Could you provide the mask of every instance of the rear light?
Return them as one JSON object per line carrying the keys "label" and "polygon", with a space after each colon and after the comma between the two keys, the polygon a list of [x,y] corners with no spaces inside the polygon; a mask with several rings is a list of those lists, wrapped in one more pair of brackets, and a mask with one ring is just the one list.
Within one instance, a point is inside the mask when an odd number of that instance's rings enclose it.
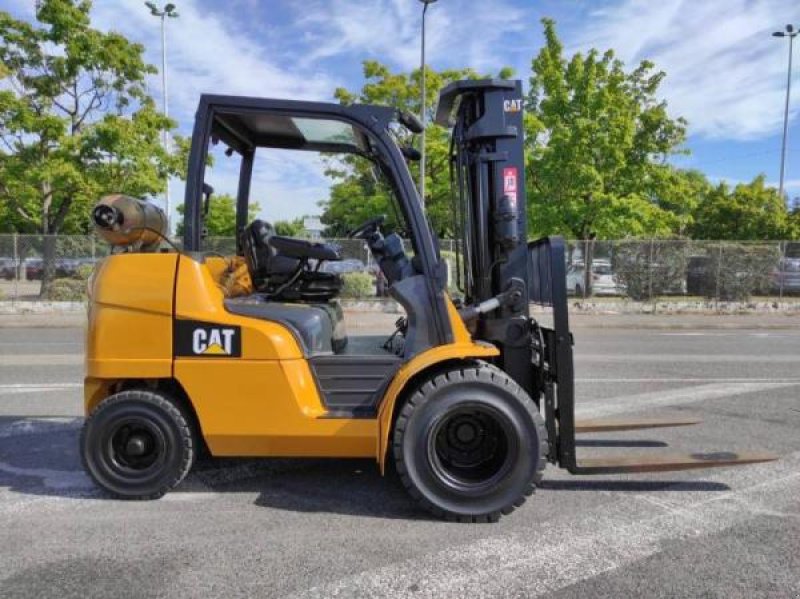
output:
{"label": "rear light", "polygon": [[596,274],[592,274],[592,280],[595,281],[599,280],[600,279],[600,275]]}

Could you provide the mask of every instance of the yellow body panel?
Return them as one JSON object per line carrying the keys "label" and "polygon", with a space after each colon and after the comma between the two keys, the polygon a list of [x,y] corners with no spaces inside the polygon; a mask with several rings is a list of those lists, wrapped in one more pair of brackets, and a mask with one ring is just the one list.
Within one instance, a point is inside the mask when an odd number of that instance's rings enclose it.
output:
{"label": "yellow body panel", "polygon": [[284,361],[235,359],[179,359],[175,363],[176,377],[191,398],[201,424],[204,437],[213,455],[220,456],[295,456],[374,457],[377,434],[377,421],[364,419],[331,419],[319,418],[325,414],[306,359]]}
{"label": "yellow body panel", "polygon": [[245,317],[227,312],[223,304],[224,294],[219,284],[214,278],[210,269],[204,264],[182,255],[179,261],[178,278],[175,288],[176,297],[175,306],[176,318],[203,321],[226,325],[237,325],[242,327],[242,358],[254,360],[297,359],[303,357],[300,346],[290,331],[281,324]]}
{"label": "yellow body panel", "polygon": [[[274,456],[375,457],[383,467],[395,403],[411,378],[441,361],[498,355],[496,347],[474,343],[451,301],[446,300],[455,342],[422,352],[400,368],[385,394],[376,419],[328,418],[309,364],[292,332],[281,324],[229,313],[224,308],[224,294],[219,282],[226,263],[217,257],[201,262],[187,256],[172,254],[122,254],[106,258],[98,268],[91,289],[87,351],[87,375],[84,388],[86,413],[114,391],[116,383],[131,380],[174,379],[183,387],[197,415],[203,435],[213,456]],[[224,325],[241,327],[241,357],[173,357],[173,309],[175,318]]]}
{"label": "yellow body panel", "polygon": [[100,261],[91,281],[89,319],[86,354],[86,377],[101,379],[148,378],[170,377],[172,365],[172,304],[177,254],[137,254],[115,254]]}

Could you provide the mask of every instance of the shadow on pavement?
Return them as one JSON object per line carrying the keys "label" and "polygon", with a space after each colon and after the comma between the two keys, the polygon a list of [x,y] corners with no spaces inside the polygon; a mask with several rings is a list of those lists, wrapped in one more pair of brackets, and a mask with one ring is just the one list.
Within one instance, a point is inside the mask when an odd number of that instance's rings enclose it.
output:
{"label": "shadow on pavement", "polygon": [[[259,493],[254,503],[259,506],[299,512],[316,512],[386,518],[428,519],[427,513],[417,508],[409,498],[393,471],[382,477],[374,460],[292,459],[224,459],[199,460],[185,481],[171,493]],[[82,418],[58,418],[0,417],[0,486],[22,495],[45,496],[78,499],[111,499],[95,486],[82,467],[78,451],[78,439]]]}
{"label": "shadow on pavement", "polygon": [[[197,463],[188,477],[173,493],[258,493],[255,505],[276,509],[308,513],[331,513],[381,518],[428,519],[427,513],[416,507],[405,492],[393,470],[385,477],[381,477],[373,460],[335,459],[205,459]],[[0,486],[22,495],[49,496],[78,499],[102,499],[107,498],[83,471],[78,452],[78,438],[82,418],[54,418],[0,417]],[[674,491],[724,491],[729,489],[728,485],[702,481],[660,481],[589,479],[543,480],[541,490],[564,491],[615,491],[619,492]]]}

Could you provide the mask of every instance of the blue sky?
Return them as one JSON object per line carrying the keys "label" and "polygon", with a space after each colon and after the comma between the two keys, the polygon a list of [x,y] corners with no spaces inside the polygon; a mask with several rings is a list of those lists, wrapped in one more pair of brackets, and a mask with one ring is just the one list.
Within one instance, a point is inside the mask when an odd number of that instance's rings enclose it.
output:
{"label": "blue sky", "polygon": [[[542,44],[541,17],[555,18],[567,52],[612,48],[631,67],[646,57],[668,73],[661,92],[673,115],[688,118],[690,156],[677,158],[675,163],[704,171],[712,180],[748,181],[762,172],[777,187],[788,49],[788,42],[770,37],[770,33],[790,22],[800,27],[800,3],[794,0],[438,0],[428,11],[428,63],[435,68],[471,66],[488,73],[510,65],[521,79],[528,80],[530,61]],[[327,100],[338,85],[356,89],[361,85],[361,61],[375,58],[399,70],[418,67],[420,8],[418,0],[175,0],[182,17],[168,23],[170,114],[179,121],[181,134],[189,134],[199,93],[207,92]],[[325,197],[327,185],[316,157],[275,151],[257,164],[254,189],[266,218],[277,219],[319,212],[316,203]],[[116,30],[147,46],[147,60],[160,65],[159,25],[139,0],[95,0],[94,21],[97,27]],[[792,197],[800,195],[800,47],[796,46],[787,165],[787,188]],[[231,164],[220,162],[213,172],[213,184],[221,191],[233,191],[236,177]],[[32,18],[34,0],[0,0],[0,8],[20,17]],[[174,201],[182,201],[183,184],[172,182]],[[160,77],[150,80],[151,92],[160,99]]]}

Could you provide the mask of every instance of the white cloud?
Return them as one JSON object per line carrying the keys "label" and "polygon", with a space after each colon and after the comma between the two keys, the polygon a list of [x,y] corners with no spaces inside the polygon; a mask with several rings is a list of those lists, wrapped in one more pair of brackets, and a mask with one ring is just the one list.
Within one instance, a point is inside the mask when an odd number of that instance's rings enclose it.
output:
{"label": "white cloud", "polygon": [[[771,32],[792,21],[800,21],[800,11],[795,0],[703,0],[623,0],[615,5],[594,11],[589,26],[575,40],[575,49],[597,48],[601,50],[612,47],[629,66],[648,58],[668,74],[660,91],[668,101],[671,113],[686,117],[690,124],[690,133],[712,138],[745,140],[779,132],[782,123],[788,53],[787,42],[770,37]],[[800,95],[795,95],[792,104],[792,116],[796,118],[800,105]]]}
{"label": "white cloud", "polygon": [[[179,5],[180,18],[167,20],[168,64],[170,103],[177,117],[192,116],[201,93],[212,93],[300,99],[323,99],[329,97],[336,84],[330,75],[310,68],[299,71],[293,65],[281,63],[275,57],[283,57],[280,47],[268,38],[251,39],[221,17],[203,8],[198,0],[183,0]],[[147,58],[152,63],[160,66],[160,32],[158,20],[150,15],[139,0],[105,0],[96,3],[92,14],[94,25],[100,28],[119,31],[131,39],[139,41],[145,45]],[[152,79],[153,94],[160,97],[161,89],[160,76]]]}
{"label": "white cloud", "polygon": [[[352,52],[366,58],[373,58],[407,70],[420,67],[420,24],[422,5],[414,0],[364,0],[356,3],[351,0],[319,0],[305,3],[299,24],[304,30],[309,47],[308,62]],[[448,0],[429,6],[426,18],[426,46],[428,63],[451,67],[471,66],[482,70],[497,69],[509,63],[504,56],[505,47],[502,42],[509,34],[522,31],[527,27],[527,12],[506,0],[494,0],[490,2],[476,2],[472,0]]]}
{"label": "white cloud", "polygon": [[[179,4],[179,19],[167,21],[168,78],[170,113],[179,123],[182,134],[189,134],[200,94],[207,93],[315,100],[329,99],[338,82],[330,74],[319,72],[311,64],[299,70],[295,64],[280,62],[284,56],[279,38],[271,39],[266,33],[257,39],[244,35],[235,23],[203,8],[199,0],[182,0]],[[271,219],[285,219],[309,212],[319,212],[315,202],[327,196],[327,183],[314,160],[301,152],[283,152],[280,161],[256,166],[251,190],[254,201],[260,201],[263,215]],[[98,28],[117,31],[145,45],[147,61],[160,66],[160,30],[158,20],[151,16],[140,0],[106,0],[94,3],[93,24]],[[218,193],[235,193],[238,180],[238,161],[219,160],[213,174]],[[172,182],[173,204],[182,204],[184,185],[179,182]],[[150,80],[151,93],[161,101],[161,79],[159,75]],[[287,173],[292,173],[293,177],[282,177]],[[291,181],[303,180],[303,185]]]}

